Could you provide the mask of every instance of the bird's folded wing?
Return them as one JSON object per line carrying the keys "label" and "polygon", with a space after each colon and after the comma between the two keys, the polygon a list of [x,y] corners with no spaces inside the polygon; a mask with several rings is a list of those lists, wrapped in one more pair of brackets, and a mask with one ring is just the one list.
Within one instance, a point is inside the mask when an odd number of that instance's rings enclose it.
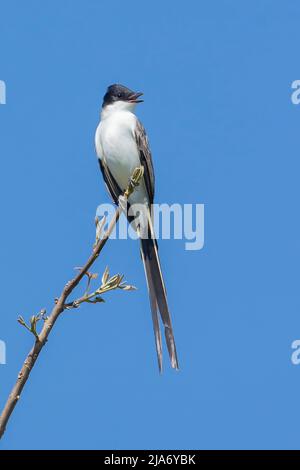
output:
{"label": "bird's folded wing", "polygon": [[115,179],[111,173],[107,165],[104,160],[98,158],[99,163],[100,167],[103,177],[104,180],[109,193],[111,196],[114,202],[118,205],[118,201],[119,197],[123,194],[123,192],[119,186]]}
{"label": "bird's folded wing", "polygon": [[142,124],[137,120],[135,131],[135,138],[139,153],[141,165],[144,167],[144,179],[149,200],[150,206],[153,202],[154,198],[154,191],[155,181],[152,157],[146,132]]}

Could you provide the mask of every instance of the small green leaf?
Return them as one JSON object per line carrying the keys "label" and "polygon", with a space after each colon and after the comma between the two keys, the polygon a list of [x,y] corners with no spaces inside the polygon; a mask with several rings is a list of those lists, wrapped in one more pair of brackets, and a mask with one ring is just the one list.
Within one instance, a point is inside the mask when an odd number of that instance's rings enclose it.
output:
{"label": "small green leaf", "polygon": [[101,238],[103,228],[106,222],[106,218],[104,215],[101,220],[96,216],[95,220],[96,230],[96,235],[95,244],[99,243],[98,242]]}
{"label": "small green leaf", "polygon": [[118,286],[120,287],[119,288],[123,290],[128,291],[137,290],[137,288],[135,286],[131,285],[122,284]]}
{"label": "small green leaf", "polygon": [[109,270],[108,265],[105,269],[105,270],[102,276],[102,285],[105,285],[107,282],[109,278]]}
{"label": "small green leaf", "polygon": [[100,303],[104,303],[105,301],[102,297],[98,296],[97,295],[94,299],[90,299],[86,300],[87,303],[91,303],[93,304]]}
{"label": "small green leaf", "polygon": [[133,184],[134,185],[138,185],[140,181],[143,176],[144,172],[144,168],[145,167],[141,166],[137,168],[133,172],[131,180]]}
{"label": "small green leaf", "polygon": [[19,316],[17,320],[22,326],[25,326],[26,325],[25,321],[22,316]]}

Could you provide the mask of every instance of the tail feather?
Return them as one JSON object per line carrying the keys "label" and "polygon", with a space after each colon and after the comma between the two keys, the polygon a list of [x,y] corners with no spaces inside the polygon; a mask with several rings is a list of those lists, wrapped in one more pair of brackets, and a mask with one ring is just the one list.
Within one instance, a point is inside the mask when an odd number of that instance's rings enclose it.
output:
{"label": "tail feather", "polygon": [[152,316],[156,348],[158,361],[158,365],[160,373],[162,372],[162,342],[159,322],[158,313],[158,309],[156,299],[154,293],[154,289],[149,261],[145,256],[141,247],[141,253],[144,266],[148,289]]}
{"label": "tail feather", "polygon": [[167,346],[172,367],[179,370],[179,368],[174,337],[170,314],[167,301],[166,292],[160,265],[157,247],[157,243],[154,237],[151,220],[149,218],[149,237],[146,239],[141,238],[141,249],[143,262],[144,264],[148,287],[151,308],[154,328],[159,367],[161,372],[162,366],[162,352],[161,337],[157,311],[159,310],[164,327]]}

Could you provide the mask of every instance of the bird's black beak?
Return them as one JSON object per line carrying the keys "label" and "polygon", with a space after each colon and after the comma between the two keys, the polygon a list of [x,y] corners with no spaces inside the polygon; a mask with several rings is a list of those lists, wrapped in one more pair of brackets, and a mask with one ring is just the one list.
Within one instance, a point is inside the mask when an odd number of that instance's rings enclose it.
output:
{"label": "bird's black beak", "polygon": [[128,102],[133,103],[140,103],[144,101],[145,100],[139,100],[138,98],[144,94],[140,92],[137,93],[133,93],[133,94],[129,96],[128,101]]}

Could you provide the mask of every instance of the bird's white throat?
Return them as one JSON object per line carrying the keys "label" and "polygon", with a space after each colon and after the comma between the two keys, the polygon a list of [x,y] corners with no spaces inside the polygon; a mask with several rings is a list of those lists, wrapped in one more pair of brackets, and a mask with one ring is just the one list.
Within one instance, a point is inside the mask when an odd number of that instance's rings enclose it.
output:
{"label": "bird's white throat", "polygon": [[107,105],[102,109],[101,114],[101,120],[104,120],[109,117],[116,113],[123,111],[127,111],[133,113],[134,113],[135,107],[136,107],[136,103],[131,103],[124,101],[120,100],[108,105]]}

